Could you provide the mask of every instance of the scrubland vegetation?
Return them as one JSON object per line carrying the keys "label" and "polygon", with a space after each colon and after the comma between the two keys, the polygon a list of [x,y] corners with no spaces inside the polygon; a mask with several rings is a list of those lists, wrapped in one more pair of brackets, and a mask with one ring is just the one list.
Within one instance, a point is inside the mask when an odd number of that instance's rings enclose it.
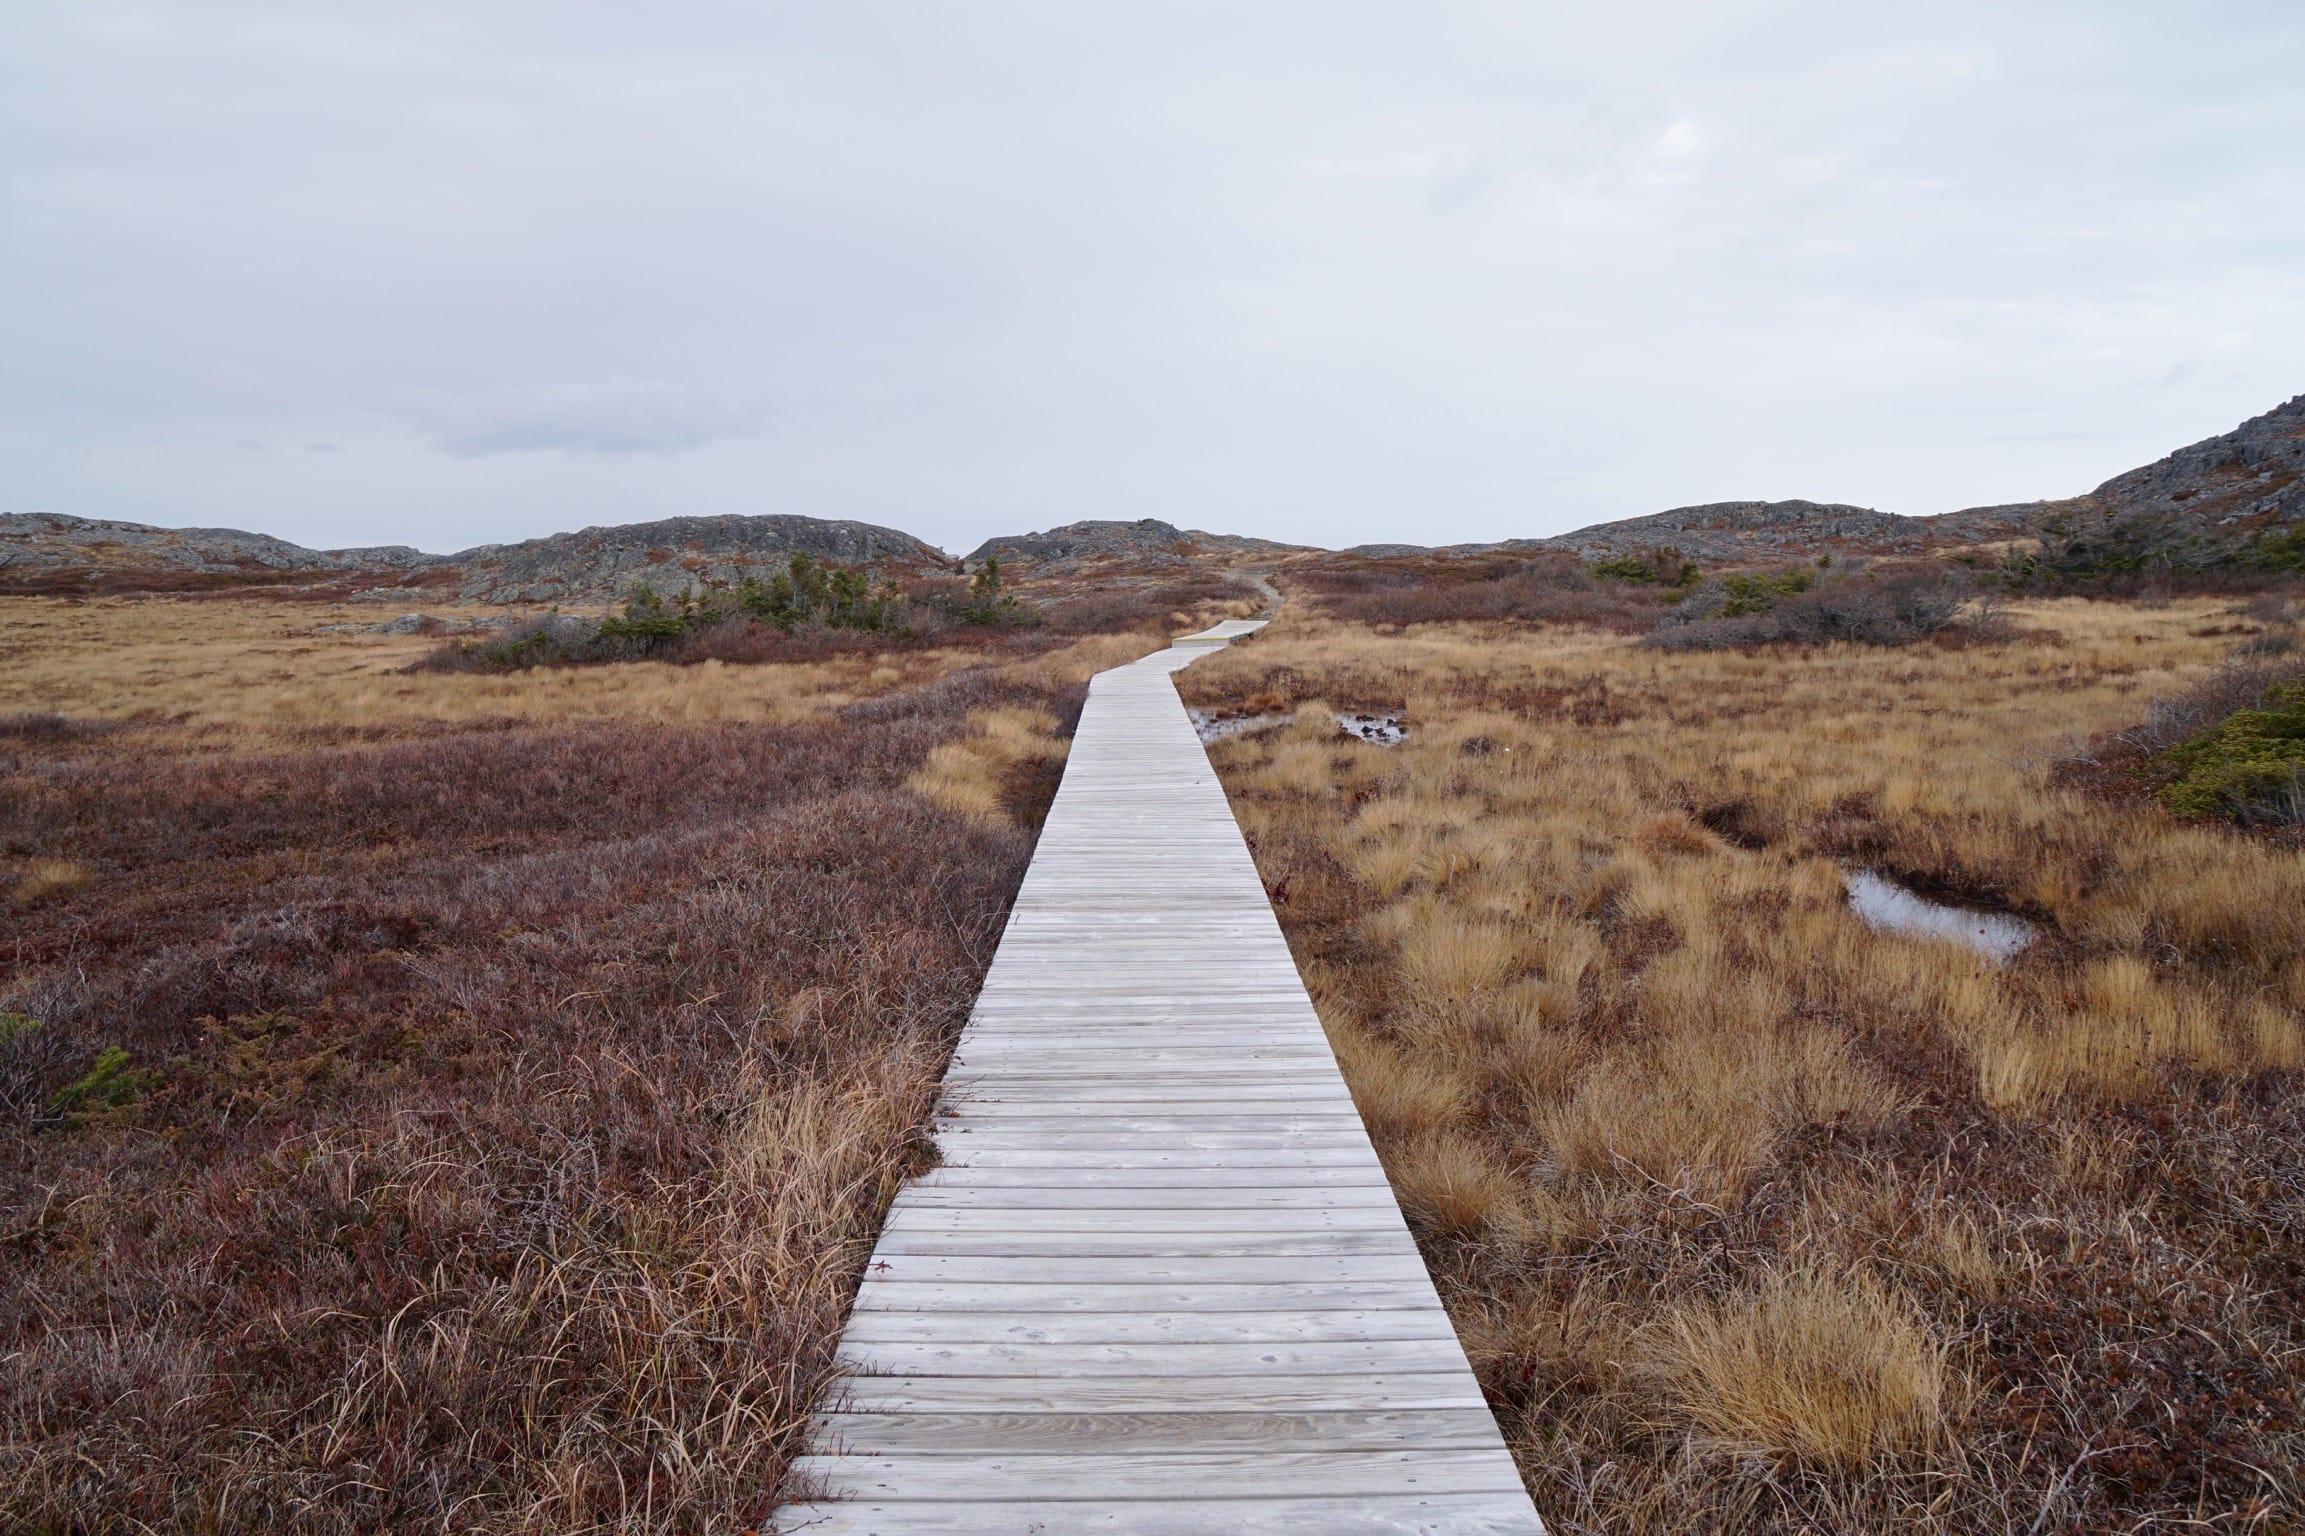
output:
{"label": "scrubland vegetation", "polygon": [[779,665],[627,663],[507,677],[407,670],[438,641],[327,630],[376,615],[306,603],[11,600],[5,608],[0,756],[0,1528],[12,1531],[732,1531],[766,1520],[888,1195],[924,1159],[931,1096],[1021,874],[1087,676],[1160,644],[1157,632],[1052,637],[1017,655],[924,648]]}
{"label": "scrubland vegetation", "polygon": [[[1663,549],[1638,559],[1300,560],[1280,622],[1179,675],[1188,703],[1291,720],[1211,747],[1360,1106],[1541,1508],[1559,1532],[2117,1530],[2295,1526],[2305,1505],[2305,853],[2292,826],[2301,660],[2293,595],[1982,605],[1941,570],[1703,572]],[[52,1531],[704,1531],[758,1524],[773,1505],[887,1197],[926,1157],[928,1108],[1058,775],[1086,677],[1246,604],[1238,579],[1190,572],[953,590],[951,597],[1028,604],[1039,623],[833,624],[831,585],[802,612],[687,617],[644,644],[596,646],[603,616],[567,621],[582,649],[531,667],[455,658],[453,637],[373,634],[374,608],[262,598],[0,602],[0,1491],[0,1527]],[[2004,967],[1944,943],[1873,933],[1846,906],[1843,867],[2036,922],[2043,938]],[[1334,711],[1401,712],[1410,735],[1390,750],[1341,736]]]}
{"label": "scrubland vegetation", "polygon": [[[1243,715],[1293,711],[1293,722],[1211,746],[1354,1092],[1543,1512],[1558,1532],[2290,1529],[2305,1515],[2305,1112],[2305,858],[2283,834],[2179,817],[2156,796],[2173,748],[2290,695],[2224,670],[2238,644],[2272,667],[2298,615],[2280,599],[2012,603],[1990,628],[1961,624],[1903,644],[1807,643],[1673,651],[1642,644],[1669,582],[1520,576],[1431,586],[1334,574],[1266,631],[1179,675],[1189,704]],[[1842,868],[1871,867],[1928,894],[2028,916],[2043,937],[2004,967],[1948,943],[1872,932],[1847,907]],[[1340,735],[1334,710],[1403,710],[1409,739],[1389,750]]]}
{"label": "scrubland vegetation", "polygon": [[775,577],[668,599],[645,587],[615,612],[596,617],[553,613],[508,622],[482,638],[449,640],[416,663],[421,670],[486,674],[648,660],[673,664],[795,662],[933,648],[1028,653],[1086,635],[1190,625],[1195,615],[1211,618],[1254,611],[1241,586],[1212,571],[1187,580],[1074,580],[1043,600],[1027,600],[1005,582],[999,560],[988,559],[969,577],[916,578],[901,585],[797,555]]}
{"label": "scrubland vegetation", "polygon": [[1466,558],[1422,557],[1360,559],[1339,554],[1297,562],[1289,572],[1290,587],[1330,616],[1372,625],[1456,621],[1552,621],[1628,631],[1648,628],[1695,577],[1683,577],[1678,559],[1658,551],[1657,560],[1671,562],[1671,582],[1657,582],[1648,561],[1617,562],[1615,572],[1589,569],[1566,552],[1532,554],[1498,554]]}

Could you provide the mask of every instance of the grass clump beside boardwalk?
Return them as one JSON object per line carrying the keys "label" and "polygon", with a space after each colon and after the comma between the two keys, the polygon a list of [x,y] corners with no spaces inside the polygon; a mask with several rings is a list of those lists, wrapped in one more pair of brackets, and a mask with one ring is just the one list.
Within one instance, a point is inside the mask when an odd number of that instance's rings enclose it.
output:
{"label": "grass clump beside boardwalk", "polygon": [[[1939,644],[1657,650],[1614,627],[1509,622],[1431,623],[1394,633],[1298,611],[1179,677],[1189,704],[1289,714],[1294,722],[1210,747],[1386,1168],[1546,1519],[1558,1531],[1932,1533],[2135,1530],[2218,1523],[2276,1529],[2305,1517],[2295,1444],[2305,1431],[2305,1229],[2290,1217],[2305,1168],[2305,857],[2276,840],[2173,819],[2145,792],[2109,800],[2064,775],[2073,742],[2130,725],[2153,695],[2176,697],[2217,676],[2234,646],[2273,641],[2273,620],[2216,598],[2144,605],[2074,600],[2017,604],[2009,627]],[[1946,943],[1872,932],[1847,906],[1841,868],[1866,865],[1941,897],[2028,915],[2044,936],[2006,966]],[[1407,739],[1384,749],[1341,735],[1333,711],[1373,701],[1405,712]],[[2224,715],[2194,717],[2159,748],[2196,736]]]}
{"label": "grass clump beside boardwalk", "polygon": [[[995,944],[1087,674],[1154,645],[1142,635],[1089,638],[1020,658],[895,656],[825,665],[596,669],[505,678],[399,672],[417,641],[282,628],[286,610],[174,602],[45,610],[24,598],[12,609],[66,642],[5,686],[32,694],[77,666],[86,700],[159,708],[98,733],[41,724],[0,734],[0,892],[38,884],[38,899],[0,902],[10,933],[0,980],[0,1524],[11,1531],[737,1530],[766,1524],[889,1194],[920,1162],[937,1076]],[[962,810],[912,786],[948,749],[978,742]],[[308,674],[250,702],[209,696],[243,674],[260,690],[294,652]],[[155,675],[169,621],[184,627],[179,672]],[[806,706],[764,717],[749,702],[790,692]],[[304,723],[332,707],[355,718],[334,730]]]}

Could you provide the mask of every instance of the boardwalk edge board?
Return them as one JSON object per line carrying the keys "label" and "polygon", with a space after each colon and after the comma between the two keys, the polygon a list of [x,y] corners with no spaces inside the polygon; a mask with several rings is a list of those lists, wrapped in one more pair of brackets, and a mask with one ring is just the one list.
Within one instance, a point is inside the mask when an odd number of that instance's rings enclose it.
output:
{"label": "boardwalk edge board", "polygon": [[1056,799],[949,1073],[935,1126],[943,1165],[899,1193],[861,1285],[839,1355],[846,1373],[820,1409],[796,1479],[822,1495],[778,1512],[785,1536],[1188,1536],[1296,1532],[1333,1536],[1543,1536],[1544,1529],[1480,1392],[1358,1116],[1216,776],[1176,693],[1170,674],[1259,625],[1234,619],[1093,680]]}

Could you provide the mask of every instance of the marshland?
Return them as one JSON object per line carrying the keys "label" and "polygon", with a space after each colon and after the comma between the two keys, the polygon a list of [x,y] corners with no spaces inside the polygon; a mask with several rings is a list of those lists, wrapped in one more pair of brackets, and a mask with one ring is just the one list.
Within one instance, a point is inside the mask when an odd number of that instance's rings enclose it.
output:
{"label": "marshland", "polygon": [[[2150,753],[2300,676],[2295,596],[2018,600],[1919,643],[1664,649],[1608,626],[1434,620],[1415,592],[1308,605],[1179,677],[1189,704],[1278,721],[1209,745],[1343,1068],[1477,1370],[1551,1527],[1574,1532],[2115,1530],[2287,1524],[2299,1509],[2305,1320],[2305,861],[2294,833],[2172,814]],[[1847,868],[2033,926],[2037,941],[2003,958],[1940,938],[1876,931],[1850,906]],[[1338,712],[1398,711],[1406,739],[1377,747],[1337,729]]]}
{"label": "marshland", "polygon": [[[2200,746],[2279,709],[2300,672],[2294,592],[2060,596],[1966,588],[1896,639],[1659,644],[1682,586],[1610,580],[1556,561],[1362,564],[1321,556],[1272,572],[1289,599],[1264,631],[1178,675],[1362,1114],[1537,1504],[1556,1531],[2046,1531],[2285,1521],[2296,1508],[2305,1306],[2305,855],[2277,815],[2195,813]],[[0,716],[9,920],[0,1084],[7,1112],[2,1509],[25,1528],[352,1530],[714,1529],[764,1521],[782,1498],[882,1209],[929,1163],[936,1085],[1025,865],[1088,677],[1262,596],[1216,577],[1103,590],[1092,622],[890,632],[698,623],[638,655],[478,661],[463,633],[381,633],[372,610],[271,596],[7,598]],[[1865,921],[1851,873],[2030,934],[1998,952]]]}
{"label": "marshland", "polygon": [[928,1161],[925,1129],[943,1066],[1014,895],[1089,675],[1162,644],[1173,608],[1108,602],[1109,627],[938,637],[757,636],[808,656],[794,663],[642,658],[514,671],[436,666],[462,640],[377,633],[376,611],[260,594],[0,599],[0,1526],[23,1531],[724,1530],[760,1526],[777,1504],[889,1194]]}

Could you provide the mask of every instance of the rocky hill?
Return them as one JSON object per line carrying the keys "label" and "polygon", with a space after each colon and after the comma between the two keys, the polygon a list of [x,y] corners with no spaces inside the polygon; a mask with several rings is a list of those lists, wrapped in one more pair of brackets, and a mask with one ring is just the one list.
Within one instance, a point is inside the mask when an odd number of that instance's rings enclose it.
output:
{"label": "rocky hill", "polygon": [[1705,563],[1761,563],[1841,552],[1867,556],[1928,555],[2022,541],[2044,545],[2046,558],[2076,570],[2203,566],[2244,558],[2305,527],[2305,396],[2300,396],[2228,433],[2183,448],[2150,465],[2118,475],[2090,493],[2061,500],[1976,507],[1938,516],[1910,517],[1856,506],[1803,501],[1713,503],[1596,525],[1555,537],[1429,548],[1395,544],[1365,545],[1346,552],[1359,555],[1460,554],[1556,549],[1590,560],[1620,557],[1667,545]]}
{"label": "rocky hill", "polygon": [[0,584],[16,589],[69,587],[99,580],[132,581],[140,578],[161,586],[214,585],[235,580],[291,578],[297,573],[394,572],[421,566],[436,558],[405,546],[319,551],[261,534],[229,529],[165,529],[141,524],[54,514],[0,514]]}
{"label": "rocky hill", "polygon": [[1601,525],[1539,541],[1515,541],[1505,547],[1565,548],[1586,559],[1607,559],[1668,545],[1706,563],[1737,563],[1812,556],[1830,549],[1917,555],[1937,541],[1927,521],[1850,505],[1790,500],[1777,502],[1746,501],[1704,504]]}
{"label": "rocky hill", "polygon": [[1193,560],[1213,555],[1283,554],[1306,548],[1257,538],[1181,529],[1170,523],[1150,518],[1133,521],[1085,520],[1037,533],[997,537],[986,541],[965,557],[972,564],[993,556],[1004,562],[1032,563],[1054,567],[1110,558]]}
{"label": "rocky hill", "polygon": [[[2237,562],[2292,570],[2305,568],[2305,394],[2227,433],[2185,447],[2149,465],[2118,475],[2085,496],[2032,507],[2031,529],[2042,541],[2040,557],[2046,567],[2078,574],[2200,567]],[[1973,517],[1975,513],[1958,513],[1947,522]]]}
{"label": "rocky hill", "polygon": [[342,595],[390,598],[413,586],[475,602],[584,604],[621,600],[645,586],[669,596],[772,571],[800,552],[825,561],[889,571],[951,569],[944,552],[900,531],[863,523],[784,515],[673,518],[651,523],[602,527],[438,556],[403,546],[315,551],[271,536],[226,529],[175,529],[49,514],[0,514],[0,591],[166,590],[229,585],[321,584]]}
{"label": "rocky hill", "polygon": [[2198,526],[2248,532],[2305,522],[2305,393],[2230,432],[2183,448],[2156,462],[2113,478],[2082,499],[2091,509],[2111,517],[2167,516]]}
{"label": "rocky hill", "polygon": [[458,592],[465,600],[498,603],[592,602],[625,598],[645,586],[666,597],[738,581],[748,575],[766,576],[799,552],[824,561],[883,570],[950,570],[951,563],[941,550],[901,531],[866,523],[791,515],[679,517],[649,523],[591,528],[508,545],[482,546],[438,559],[458,572]]}
{"label": "rocky hill", "polygon": [[[2066,500],[1971,508],[1937,517],[1907,517],[1858,506],[1800,501],[1710,503],[1599,525],[1549,538],[1442,547],[1371,543],[1345,553],[1370,557],[1556,550],[1590,560],[1628,556],[1665,544],[1707,564],[1768,563],[1839,551],[1861,556],[1939,555],[2023,541],[2049,569],[2078,574],[2253,563],[2286,570],[2305,560],[2305,394],[2255,419]],[[226,529],[172,529],[51,514],[0,514],[0,591],[161,590],[242,584],[311,586],[338,595],[395,600],[413,588],[474,602],[591,604],[621,600],[645,586],[667,596],[768,572],[798,553],[895,575],[953,569],[944,552],[899,529],[794,515],[689,517],[603,527],[437,556],[402,546],[316,551],[265,535]],[[1142,521],[1093,520],[987,540],[967,557],[970,564],[995,555],[1039,583],[1123,568],[1163,581],[1186,568],[1308,553],[1303,546]]]}

